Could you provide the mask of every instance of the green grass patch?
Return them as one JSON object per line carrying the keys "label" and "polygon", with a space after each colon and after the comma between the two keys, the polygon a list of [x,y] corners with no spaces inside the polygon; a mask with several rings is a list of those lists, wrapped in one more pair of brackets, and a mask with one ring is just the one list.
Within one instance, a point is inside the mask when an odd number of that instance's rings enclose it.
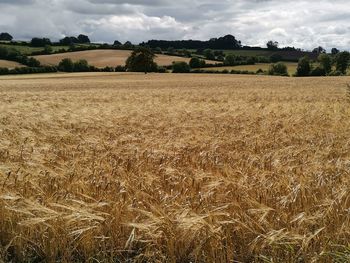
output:
{"label": "green grass patch", "polygon": [[[243,71],[245,70],[255,72],[260,69],[264,70],[262,71],[267,71],[269,68],[271,64],[272,63],[258,63],[254,65],[243,65],[235,66],[219,67],[215,67],[203,68],[203,70],[215,70],[219,71],[228,70],[239,70]],[[290,62],[283,62],[287,67],[289,76],[290,75],[292,75],[296,72],[297,64],[298,63]]]}

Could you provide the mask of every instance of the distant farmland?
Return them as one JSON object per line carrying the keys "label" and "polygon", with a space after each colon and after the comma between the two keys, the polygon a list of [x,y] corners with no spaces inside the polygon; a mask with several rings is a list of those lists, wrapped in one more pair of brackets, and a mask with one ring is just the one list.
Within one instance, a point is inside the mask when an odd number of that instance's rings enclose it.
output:
{"label": "distant farmland", "polygon": [[[97,67],[115,66],[120,65],[124,65],[128,57],[132,52],[128,50],[93,50],[91,51],[85,51],[64,53],[49,55],[34,56],[43,64],[46,65],[57,65],[61,60],[65,58],[69,58],[74,61],[82,59],[88,60],[89,64],[93,65]],[[155,60],[157,64],[162,66],[171,65],[175,61],[183,61],[188,63],[190,60],[190,58],[186,58],[174,56],[162,55],[157,55]],[[216,63],[218,62],[212,61],[206,61],[209,63]]]}
{"label": "distant farmland", "polygon": [[13,61],[4,60],[0,60],[0,69],[1,67],[8,68],[23,67],[25,66],[21,64]]}
{"label": "distant farmland", "polygon": [[[272,63],[257,63],[259,64],[251,65],[246,65],[234,66],[220,67],[216,67],[204,68],[204,70],[215,70],[219,71],[228,70],[245,70],[255,72],[260,69],[264,70],[262,71],[267,71],[269,68],[271,64]],[[291,76],[292,75],[296,72],[297,64],[298,63],[292,62],[282,62],[287,66],[288,70],[288,72]]]}
{"label": "distant farmland", "polygon": [[307,56],[314,60],[316,59],[318,55],[314,53],[310,52],[298,51],[292,51],[280,50],[276,51],[263,49],[261,50],[227,50],[223,52],[227,55],[231,54],[239,56],[248,56],[257,57],[255,56],[269,57],[276,54],[281,56],[283,60],[293,61],[297,61],[298,59],[302,57]]}

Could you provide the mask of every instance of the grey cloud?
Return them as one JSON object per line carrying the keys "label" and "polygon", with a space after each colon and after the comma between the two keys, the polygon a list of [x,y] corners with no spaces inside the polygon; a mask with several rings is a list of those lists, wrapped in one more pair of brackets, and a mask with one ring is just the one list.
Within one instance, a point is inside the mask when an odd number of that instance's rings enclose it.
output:
{"label": "grey cloud", "polygon": [[224,0],[217,2],[210,0],[142,0],[0,0],[1,12],[0,31],[8,31],[19,39],[28,39],[34,36],[46,36],[56,40],[65,35],[75,35],[81,33],[90,34],[92,41],[105,42],[110,42],[116,39],[123,41],[129,40],[135,43],[150,39],[207,39],[227,34],[233,34],[245,44],[254,45],[264,45],[270,38],[278,41],[283,45],[287,45],[310,49],[320,44],[327,48],[336,47],[343,49],[350,49],[348,37],[349,32],[350,13],[347,0],[328,0],[312,1],[302,0],[288,1],[266,0]]}

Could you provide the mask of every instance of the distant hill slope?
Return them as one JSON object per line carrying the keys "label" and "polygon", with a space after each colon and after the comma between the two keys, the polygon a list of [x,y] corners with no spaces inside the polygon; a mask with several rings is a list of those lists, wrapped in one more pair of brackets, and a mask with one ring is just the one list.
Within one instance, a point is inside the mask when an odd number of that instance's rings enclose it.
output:
{"label": "distant hill slope", "polygon": [[1,67],[4,68],[10,68],[21,67],[25,67],[25,66],[19,63],[12,61],[4,60],[0,60],[0,69]]}
{"label": "distant hill slope", "polygon": [[[97,67],[104,67],[108,66],[113,67],[120,65],[124,65],[128,57],[132,52],[128,50],[88,50],[90,51],[85,51],[62,53],[58,54],[46,55],[34,56],[34,58],[38,59],[42,64],[47,65],[57,65],[61,60],[65,58],[69,58],[75,61],[82,59],[84,59],[88,61],[90,65],[93,65]],[[190,58],[186,58],[174,56],[162,55],[157,55],[155,60],[158,65],[163,66],[171,65],[175,61],[182,61],[189,62]],[[212,61],[206,61],[209,63],[216,63],[218,62]]]}

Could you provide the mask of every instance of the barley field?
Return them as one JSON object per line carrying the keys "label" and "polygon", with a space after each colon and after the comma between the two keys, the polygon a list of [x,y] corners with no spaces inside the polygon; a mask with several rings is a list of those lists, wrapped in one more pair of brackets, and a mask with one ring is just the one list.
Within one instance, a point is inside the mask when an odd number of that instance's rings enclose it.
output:
{"label": "barley field", "polygon": [[350,77],[305,78],[229,75],[79,73],[71,74],[33,75],[0,77],[0,261],[9,262],[278,262],[350,262],[350,104],[346,84],[350,82]]}
{"label": "barley field", "polygon": [[13,61],[5,60],[1,60],[0,58],[0,69],[1,67],[6,68],[10,68],[21,67],[25,67],[25,66],[19,63]]}
{"label": "barley field", "polygon": [[[65,58],[70,58],[75,61],[82,59],[88,60],[89,64],[93,65],[97,67],[104,67],[108,66],[113,67],[120,65],[124,66],[126,61],[132,52],[128,50],[89,50],[87,51],[71,52],[55,54],[51,55],[46,55],[34,56],[34,58],[38,59],[42,64],[47,65],[58,65],[61,60]],[[190,58],[186,58],[174,56],[164,55],[158,54],[160,55],[156,55],[155,61],[158,65],[163,66],[171,65],[174,61],[175,62],[183,61],[188,63],[190,60]],[[206,60],[208,61],[206,62],[214,64],[218,62]]]}

